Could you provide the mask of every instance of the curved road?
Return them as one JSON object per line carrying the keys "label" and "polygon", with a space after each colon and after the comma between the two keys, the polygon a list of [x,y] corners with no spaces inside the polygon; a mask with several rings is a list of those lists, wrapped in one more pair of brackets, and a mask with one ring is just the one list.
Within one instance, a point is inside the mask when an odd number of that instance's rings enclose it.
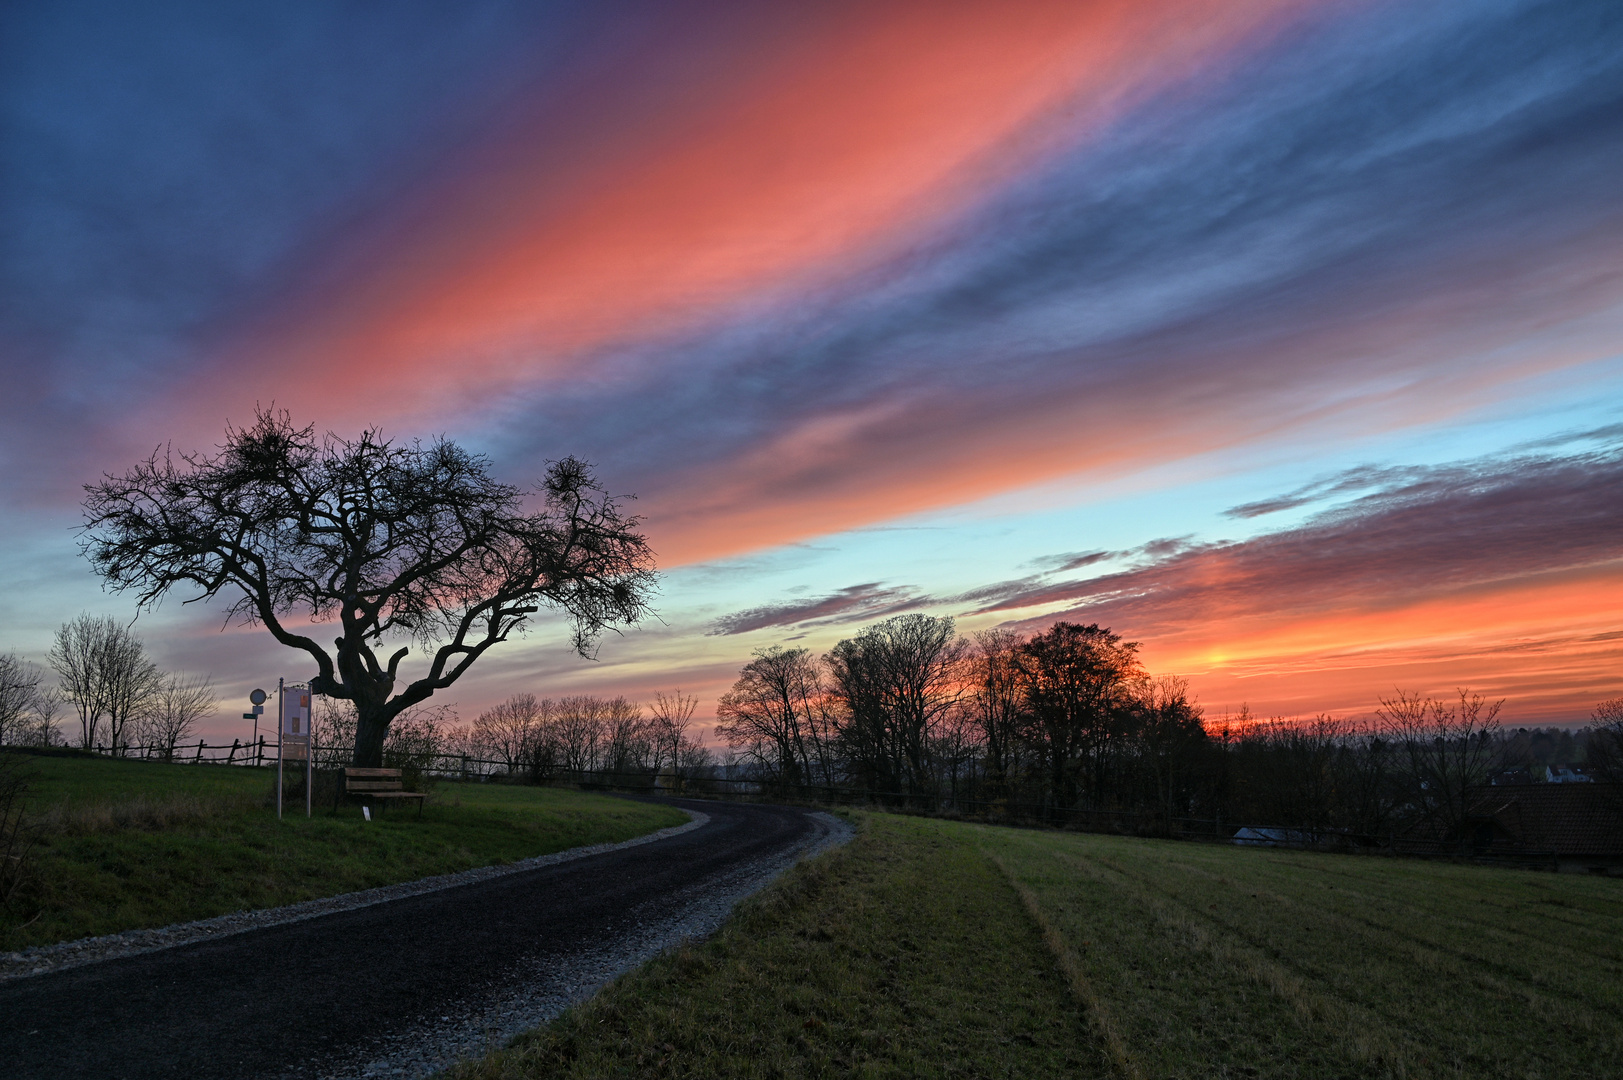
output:
{"label": "curved road", "polygon": [[93,1077],[122,1080],[151,1077],[226,1078],[319,1076],[365,1059],[368,1054],[476,1001],[492,999],[539,968],[568,970],[573,959],[625,949],[683,902],[812,841],[821,828],[805,811],[784,807],[676,801],[710,816],[708,824],[679,836],[486,881],[145,954],[0,983],[0,1073],[9,1078]]}

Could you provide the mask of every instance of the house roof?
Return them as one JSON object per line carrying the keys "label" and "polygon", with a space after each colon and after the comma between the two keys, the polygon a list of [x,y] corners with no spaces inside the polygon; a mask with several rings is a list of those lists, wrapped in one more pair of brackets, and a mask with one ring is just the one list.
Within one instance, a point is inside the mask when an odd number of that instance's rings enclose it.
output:
{"label": "house roof", "polygon": [[1623,855],[1623,784],[1586,783],[1582,784],[1543,784],[1494,788],[1481,792],[1467,809],[1466,820],[1477,822],[1491,821],[1518,846],[1530,850],[1552,851],[1562,855]]}

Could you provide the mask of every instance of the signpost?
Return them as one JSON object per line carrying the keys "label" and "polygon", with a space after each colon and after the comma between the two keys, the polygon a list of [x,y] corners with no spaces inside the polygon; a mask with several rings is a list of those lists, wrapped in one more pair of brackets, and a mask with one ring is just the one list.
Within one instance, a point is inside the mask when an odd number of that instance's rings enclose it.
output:
{"label": "signpost", "polygon": [[313,792],[313,739],[311,729],[311,692],[306,685],[286,685],[278,679],[278,713],[279,717],[277,806],[278,818],[282,818],[282,791],[284,762],[303,759],[306,769],[306,789],[307,817],[311,816]]}
{"label": "signpost", "polygon": [[254,720],[253,743],[257,745],[258,739],[257,729],[259,716],[263,714],[263,706],[267,696],[264,690],[256,688],[250,693],[250,700],[252,707],[250,712],[243,714],[244,719]]}

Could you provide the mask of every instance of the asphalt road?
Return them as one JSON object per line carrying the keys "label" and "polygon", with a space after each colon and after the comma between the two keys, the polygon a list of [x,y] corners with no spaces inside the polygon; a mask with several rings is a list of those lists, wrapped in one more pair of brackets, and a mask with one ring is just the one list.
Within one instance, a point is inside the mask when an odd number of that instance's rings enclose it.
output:
{"label": "asphalt road", "polygon": [[349,1059],[428,1018],[478,996],[542,962],[566,964],[570,956],[607,948],[658,915],[667,898],[696,891],[806,842],[817,827],[805,812],[791,808],[707,802],[680,803],[711,815],[707,825],[676,837],[491,880],[203,942],[0,983],[0,1078],[241,1078],[320,1074],[326,1063]]}

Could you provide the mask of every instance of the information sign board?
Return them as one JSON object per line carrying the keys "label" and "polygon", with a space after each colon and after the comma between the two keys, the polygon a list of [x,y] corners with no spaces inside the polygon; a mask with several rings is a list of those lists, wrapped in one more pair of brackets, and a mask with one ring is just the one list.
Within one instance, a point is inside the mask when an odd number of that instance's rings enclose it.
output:
{"label": "information sign board", "polygon": [[311,711],[311,693],[307,688],[289,687],[281,694],[282,712],[281,734],[284,738],[307,739],[310,733]]}
{"label": "information sign board", "polygon": [[282,817],[282,799],[284,763],[288,761],[303,761],[305,768],[305,788],[307,817],[312,813],[313,765],[313,734],[311,730],[311,692],[308,686],[287,686],[283,680],[278,680],[278,706],[279,722],[277,804],[278,817]]}

